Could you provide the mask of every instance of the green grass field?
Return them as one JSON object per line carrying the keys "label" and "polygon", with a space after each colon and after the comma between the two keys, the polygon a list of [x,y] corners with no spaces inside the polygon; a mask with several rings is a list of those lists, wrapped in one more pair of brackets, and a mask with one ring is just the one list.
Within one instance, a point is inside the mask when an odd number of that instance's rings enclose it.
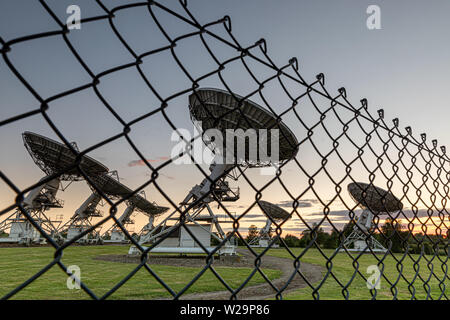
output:
{"label": "green grass field", "polygon": [[[81,270],[81,280],[99,297],[108,291],[137,266],[135,264],[94,260],[96,256],[104,254],[126,254],[129,246],[78,246],[65,249],[62,261],[66,266],[75,265],[79,266]],[[0,277],[2,285],[0,287],[0,298],[32,276],[53,260],[54,249],[49,247],[37,247],[27,248],[0,248]],[[51,269],[14,296],[13,299],[87,299],[91,298],[82,290],[69,290],[66,285],[67,275],[56,265]],[[167,292],[145,269],[140,269],[132,278],[108,298],[113,299],[151,299],[171,296]],[[197,267],[182,267],[153,265],[149,265],[161,279],[162,278],[176,293],[181,289],[202,269]],[[253,269],[247,268],[215,267],[215,269],[231,287],[235,288],[243,282],[250,274]],[[203,292],[224,290],[225,288],[209,269],[208,269],[186,293]],[[274,270],[264,270],[269,279],[274,279],[280,276],[280,271]],[[260,274],[255,274],[249,284],[260,283],[264,281]]]}
{"label": "green grass field", "polygon": [[[384,274],[387,279],[382,278],[380,288],[377,292],[376,299],[393,299],[393,294],[390,289],[393,283],[397,282],[396,287],[398,291],[397,296],[398,299],[411,299],[412,295],[408,289],[408,284],[406,280],[411,281],[416,277],[414,285],[415,291],[415,297],[418,299],[426,299],[428,295],[437,300],[443,291],[439,287],[439,282],[445,279],[442,283],[446,285],[445,294],[450,298],[450,270],[445,274],[445,268],[449,268],[450,260],[444,264],[444,272],[441,268],[442,262],[436,258],[432,261],[434,265],[433,271],[439,279],[432,276],[430,277],[430,271],[424,258],[424,256],[414,269],[414,261],[411,259],[417,260],[420,255],[412,255],[412,259],[407,257],[402,261],[403,269],[399,263],[398,267],[394,258],[390,256],[384,260]],[[366,282],[358,273],[350,284],[349,283],[356,269],[351,258],[345,253],[339,253],[333,258],[332,263],[331,271],[344,286],[348,285],[349,299],[371,299],[372,296]],[[343,299],[342,287],[338,283],[330,274],[319,290],[320,299]],[[321,266],[327,269],[326,260],[317,249],[309,249],[303,257],[300,261]],[[358,270],[367,278],[373,273],[367,273],[368,266],[377,264],[376,258],[369,254],[364,254],[357,260],[359,264]],[[301,300],[313,298],[312,294],[313,290],[309,287],[284,295],[283,299],[294,299]],[[269,250],[267,254],[279,257],[288,258],[292,258],[284,248]],[[294,248],[293,251],[297,256],[302,252],[303,248]],[[333,254],[334,250],[324,250],[324,253],[329,257]],[[401,278],[399,279],[399,269],[407,280]],[[397,254],[397,259],[401,259],[403,255]],[[440,258],[445,261],[447,257],[442,255]],[[427,282],[426,286],[419,276]],[[321,283],[317,282],[313,286],[317,286]],[[380,260],[382,255],[377,255]],[[433,257],[427,256],[428,260]],[[391,281],[390,285],[387,280]],[[358,257],[355,253],[354,257]]]}
{"label": "green grass field", "polygon": [[[100,297],[108,291],[135,268],[136,264],[93,260],[96,256],[108,254],[126,254],[129,246],[78,246],[66,248],[62,261],[66,266],[75,265],[80,267],[82,281]],[[0,248],[0,278],[2,282],[0,289],[0,297],[5,295],[39,271],[52,260],[54,250],[49,247],[39,247],[27,248]],[[90,297],[82,290],[69,290],[66,285],[67,277],[58,266],[55,266],[13,297],[13,299],[87,299]],[[441,268],[442,263],[435,258],[433,271],[439,279],[430,276],[430,271],[424,258],[416,266],[418,273],[414,267],[414,261],[407,257],[403,262],[402,274],[409,281],[416,277],[414,286],[416,299],[426,299],[429,294],[434,300],[442,294],[438,283],[443,280],[447,288],[445,292],[448,297],[450,281]],[[171,297],[167,292],[145,269],[141,269],[123,286],[108,298],[113,299],[149,299]],[[336,278],[348,289],[350,299],[371,299],[372,296],[363,277],[357,273],[351,284],[349,282],[355,272],[356,267],[350,257],[344,253],[339,253],[332,261],[331,270]],[[411,299],[407,281],[399,276],[400,267],[391,256],[384,261],[384,274],[387,279],[381,278],[381,287],[377,292],[377,299],[392,299],[391,284],[397,281],[398,299]],[[154,265],[149,266],[177,293],[202,269],[197,267],[181,267]],[[251,268],[214,267],[231,287],[235,288],[242,283],[251,272]],[[194,293],[224,290],[223,286],[208,269],[186,293]],[[321,299],[343,299],[342,286],[329,274],[318,291]],[[326,259],[315,249],[311,249],[302,257],[301,261],[323,267],[323,277],[326,273]],[[371,274],[366,271],[368,266],[377,264],[376,258],[370,255],[363,255],[358,259],[359,265],[358,269],[367,279]],[[311,288],[307,287],[284,295],[283,299],[313,299]],[[293,260],[285,249],[270,249],[267,254]],[[272,280],[281,276],[280,271],[264,269],[265,274]],[[250,286],[265,281],[257,273],[250,282]],[[331,256],[334,250],[323,250],[327,256]],[[301,252],[302,248],[294,248],[293,252],[297,255]],[[427,282],[425,286],[419,275]],[[314,282],[314,286],[319,286],[320,282]],[[413,259],[418,259],[418,255],[413,255]],[[402,255],[396,255],[400,259]],[[445,260],[445,256],[440,258]]]}

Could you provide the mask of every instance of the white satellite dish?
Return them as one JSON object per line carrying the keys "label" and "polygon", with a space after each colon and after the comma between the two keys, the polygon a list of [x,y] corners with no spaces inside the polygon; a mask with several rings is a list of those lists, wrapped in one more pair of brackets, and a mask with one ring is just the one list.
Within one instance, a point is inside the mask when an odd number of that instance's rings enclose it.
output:
{"label": "white satellite dish", "polygon": [[[181,203],[181,207],[168,216],[156,227],[141,234],[140,244],[152,243],[167,234],[175,231],[179,227],[180,219],[175,216],[179,211],[184,212],[185,222],[198,230],[198,237],[215,237],[221,242],[226,236],[220,224],[228,221],[220,220],[218,216],[213,213],[209,203],[216,200],[221,202],[230,201],[237,201],[239,197],[239,189],[233,191],[229,186],[227,179],[237,180],[238,175],[235,171],[237,165],[244,167],[261,167],[274,165],[270,161],[262,160],[257,152],[254,158],[252,148],[265,147],[258,144],[257,146],[251,145],[245,146],[245,152],[239,157],[234,151],[235,160],[230,162],[226,157],[227,153],[226,147],[220,150],[220,154],[210,166],[211,174],[198,185],[194,186],[187,196]],[[296,138],[286,125],[273,114],[255,103],[238,95],[232,95],[224,90],[208,88],[202,88],[194,91],[189,97],[189,107],[191,119],[195,124],[200,123],[204,142],[211,148],[217,151],[217,145],[208,134],[209,128],[223,133],[226,138],[226,130],[249,129],[256,129],[279,130],[278,141],[278,166],[295,157],[298,150],[298,143]],[[189,249],[183,248],[182,236],[177,247],[166,248],[171,252],[189,252]],[[229,242],[220,252],[226,254],[235,252],[235,246]],[[190,239],[186,239],[186,246],[197,245]],[[237,135],[236,139],[241,142],[245,142],[246,137]],[[266,142],[271,146],[271,135],[267,135]],[[210,224],[214,224],[217,234],[212,232]],[[151,251],[163,251],[162,245]],[[176,221],[175,225],[168,226],[168,221]],[[137,249],[132,247],[129,253],[136,253]],[[199,248],[192,248],[191,252],[197,252]],[[207,215],[200,214],[206,209]],[[211,223],[205,225],[205,220]],[[208,240],[203,243],[207,246]]]}
{"label": "white satellite dish", "polygon": [[370,184],[358,182],[348,184],[348,192],[353,199],[363,210],[356,223],[351,234],[344,240],[343,245],[348,251],[354,251],[361,252],[370,249],[375,252],[385,252],[388,250],[374,238],[370,233],[374,227],[373,217],[380,215],[398,211],[402,209],[403,205],[400,200],[395,197],[392,193]]}
{"label": "white satellite dish", "polygon": [[[81,168],[85,173],[93,176],[99,174],[107,172],[109,169],[87,155],[82,156],[78,166],[74,167],[77,162],[75,154],[65,145],[51,139],[35,133],[25,131],[22,135],[25,146],[27,150],[36,164],[46,175],[41,181],[45,180],[51,175],[63,172],[61,175],[35,188],[28,193],[23,202],[26,208],[36,223],[48,234],[53,237],[58,238],[58,226],[61,222],[50,219],[44,212],[52,208],[63,208],[63,201],[56,198],[56,194],[61,188],[61,181],[76,181],[84,179],[78,168]],[[9,237],[0,239],[1,242],[38,243],[46,242],[42,236],[26,218],[17,210],[0,224],[0,230],[5,231],[9,229]],[[74,142],[72,147],[77,148]]]}
{"label": "white satellite dish", "polygon": [[[134,222],[131,218],[131,216],[135,210],[145,214],[149,217],[151,224],[153,221],[154,217],[166,212],[169,208],[158,206],[155,204],[148,201],[145,197],[145,193],[137,193],[131,197],[126,201],[127,207],[121,216],[117,219],[119,223],[125,227],[134,224]],[[117,171],[110,171],[112,172],[91,177],[95,185],[104,193],[109,197],[113,199],[119,199],[128,197],[133,191],[129,188],[121,183],[118,176]],[[125,243],[130,241],[115,222],[103,235],[103,242]],[[104,239],[107,234],[111,239]]]}
{"label": "white satellite dish", "polygon": [[[260,200],[258,203],[263,212],[267,217],[266,225],[259,231],[259,235],[251,240],[248,245],[259,247],[268,247],[270,240],[270,229],[273,221],[277,223],[288,220],[291,216],[289,212],[274,204],[269,202]],[[272,247],[276,247],[274,244]]]}

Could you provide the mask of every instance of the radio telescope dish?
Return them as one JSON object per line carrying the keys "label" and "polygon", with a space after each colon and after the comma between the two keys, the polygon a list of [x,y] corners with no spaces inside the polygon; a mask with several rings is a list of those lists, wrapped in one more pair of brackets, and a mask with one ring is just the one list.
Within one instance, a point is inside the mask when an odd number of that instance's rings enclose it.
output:
{"label": "radio telescope dish", "polygon": [[[166,217],[155,227],[146,228],[139,239],[140,244],[155,242],[161,236],[179,228],[181,220],[174,217],[177,213],[184,212],[184,223],[194,227],[203,227],[195,220],[202,221],[206,218],[211,222],[207,228],[211,228],[213,222],[217,232],[212,232],[212,229],[206,230],[210,235],[203,246],[210,247],[210,237],[215,237],[219,242],[226,238],[226,234],[221,226],[221,221],[208,204],[213,201],[223,202],[228,201],[237,201],[239,197],[239,188],[232,190],[225,179],[230,178],[237,182],[239,175],[236,171],[236,166],[253,167],[278,166],[294,158],[298,151],[298,142],[295,136],[285,124],[281,122],[277,116],[253,102],[238,95],[232,95],[223,90],[210,88],[203,88],[194,91],[189,97],[189,108],[191,120],[202,132],[203,142],[214,151],[214,158],[209,169],[211,173],[199,184],[194,186],[181,203],[181,209],[176,210]],[[163,249],[172,252],[198,252],[197,248],[193,247],[194,241],[180,236],[179,247]],[[286,217],[286,213],[280,208],[274,208],[270,205],[262,204],[275,219]],[[236,245],[228,240],[218,254],[236,254]],[[261,235],[267,236],[272,221],[269,219]],[[174,226],[167,223],[172,220],[178,220]],[[131,247],[130,253],[136,252],[137,248]],[[208,215],[200,215],[205,208]],[[226,148],[235,148],[227,151]]]}
{"label": "radio telescope dish", "polygon": [[[38,134],[30,132],[24,132],[22,135],[25,146],[36,164],[43,171],[48,175],[50,175],[63,170],[73,165],[76,161],[76,155],[65,145],[56,141]],[[95,175],[108,172],[108,168],[99,162],[86,155],[81,158],[80,166],[87,175]],[[76,168],[72,168],[60,177],[61,180],[81,180],[84,178]]]}
{"label": "radio telescope dish", "polygon": [[[133,191],[129,188],[118,181],[118,177],[114,179],[113,175],[117,175],[117,171],[113,171],[108,174],[100,175],[92,178],[97,187],[101,190],[107,195],[114,198],[124,198],[130,195]],[[168,208],[159,206],[149,201],[139,194],[135,194],[127,200],[130,206],[133,206],[135,210],[137,210],[147,215],[158,215],[166,212]]]}
{"label": "radio telescope dish", "polygon": [[170,208],[157,206],[156,204],[152,203],[137,193],[135,196],[131,198],[130,202],[137,208],[135,209],[149,216],[156,216],[162,214],[168,210]]}
{"label": "radio telescope dish", "polygon": [[266,201],[257,201],[265,215],[271,218],[272,220],[277,221],[283,221],[289,218],[290,214],[285,210],[276,205]]}
{"label": "radio telescope dish", "polygon": [[[201,122],[201,128],[207,137],[206,145],[210,144],[211,138],[207,136],[207,130],[214,129],[221,131],[224,137],[227,137],[225,130],[233,130],[242,129],[244,132],[249,129],[259,130],[264,129],[270,130],[279,129],[279,147],[278,162],[282,163],[291,159],[295,156],[298,150],[298,142],[295,136],[285,124],[278,120],[275,115],[257,104],[249,100],[243,100],[240,104],[237,99],[241,100],[244,98],[235,94],[235,97],[223,90],[210,88],[203,88],[196,91],[189,96],[189,105],[191,118],[193,122]],[[257,153],[256,159],[251,159],[249,149],[256,146],[249,145],[245,150],[245,159],[237,159],[238,163],[244,163],[249,166],[259,166],[270,165],[260,161],[259,154]],[[271,135],[269,132],[264,139],[267,146],[271,145]],[[235,137],[245,142],[245,136],[241,137]],[[256,144],[260,145],[261,140]]]}
{"label": "radio telescope dish", "polygon": [[259,205],[263,212],[267,216],[267,220],[264,227],[260,229],[258,236],[250,240],[248,244],[255,247],[268,247],[271,240],[271,229],[272,221],[279,222],[284,221],[290,218],[290,214],[285,210],[278,206],[272,203],[265,201],[258,201],[258,205]]}
{"label": "radio telescope dish", "polygon": [[350,183],[347,188],[349,193],[354,201],[360,205],[364,209],[368,209],[377,214],[395,212],[401,210],[403,206],[402,202],[393,195],[392,193],[375,186],[364,183],[358,182],[356,183]]}
{"label": "radio telescope dish", "polygon": [[[118,181],[117,171],[113,171],[107,174],[103,174],[90,177],[98,188],[107,195],[114,198],[123,198],[127,196],[133,192],[133,191]],[[115,178],[111,175],[116,175],[117,178]]]}
{"label": "radio telescope dish", "polygon": [[376,226],[374,222],[374,216],[385,213],[395,212],[401,210],[403,206],[402,202],[393,195],[392,193],[367,183],[355,182],[357,183],[350,183],[347,188],[349,193],[352,198],[363,210],[356,222],[351,233],[341,245],[346,249],[340,249],[340,251],[350,251],[363,252],[367,250],[370,250],[374,252],[387,252],[387,249],[378,241],[371,234]]}
{"label": "radio telescope dish", "polygon": [[[123,214],[117,219],[123,226],[133,224],[135,223],[131,218],[133,211],[137,210],[149,217],[149,223],[152,224],[155,217],[167,211],[168,208],[159,206],[149,201],[139,194],[135,194],[126,200],[127,207]],[[111,198],[126,198],[133,192],[131,189],[119,182],[117,171],[112,171],[107,174],[104,174],[91,177],[95,185],[103,192]],[[128,242],[128,240],[117,224],[113,224],[103,235],[103,239],[107,235],[111,236],[109,240],[104,239],[103,242],[114,242],[121,243]]]}
{"label": "radio telescope dish", "polygon": [[[116,198],[124,198],[133,192],[132,190],[118,181],[118,177],[114,179],[113,175],[118,175],[114,170],[108,174],[104,174],[97,176],[91,178],[97,186],[106,194],[111,197]],[[147,215],[158,215],[166,212],[169,208],[157,206],[153,203],[149,201],[139,194],[136,194],[126,201],[131,205],[137,210]]]}
{"label": "radio telescope dish", "polygon": [[[59,219],[52,221],[44,212],[51,208],[62,208],[63,202],[56,198],[57,191],[65,189],[61,186],[61,181],[74,181],[83,180],[84,178],[79,169],[92,176],[108,172],[108,168],[103,165],[89,156],[83,155],[77,160],[77,155],[73,153],[71,149],[64,144],[38,134],[27,131],[21,134],[25,147],[35,163],[47,176],[40,180],[41,183],[34,188],[29,192],[24,200],[24,204],[36,224],[49,235],[55,237],[61,237],[58,233],[58,228],[61,223]],[[16,211],[7,220],[11,222],[7,227],[10,228],[10,235],[6,241],[25,243],[36,242],[41,243],[46,241],[34,227],[31,222],[23,217],[20,211]],[[50,176],[59,172],[63,172],[59,176],[54,178],[50,181],[44,181]],[[78,150],[75,143],[72,143],[73,147]],[[5,227],[0,225],[0,230]],[[79,166],[74,166],[77,162]]]}

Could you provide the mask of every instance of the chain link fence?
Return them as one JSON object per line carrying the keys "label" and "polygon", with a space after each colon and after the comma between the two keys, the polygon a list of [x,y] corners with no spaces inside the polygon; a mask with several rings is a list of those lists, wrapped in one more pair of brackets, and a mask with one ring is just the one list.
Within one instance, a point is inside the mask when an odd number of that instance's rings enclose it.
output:
{"label": "chain link fence", "polygon": [[[298,60],[293,58],[283,65],[277,65],[271,57],[265,40],[261,39],[250,45],[242,45],[235,36],[230,16],[209,22],[207,17],[196,17],[186,1],[180,1],[175,7],[154,1],[129,2],[119,6],[107,6],[104,1],[96,0],[100,14],[81,18],[80,24],[82,28],[100,24],[111,31],[121,45],[128,55],[128,61],[103,70],[96,70],[77,48],[76,30],[71,30],[46,1],[40,0],[40,4],[56,28],[46,31],[10,39],[0,36],[1,52],[5,65],[35,99],[35,108],[0,120],[0,129],[40,116],[75,157],[75,161],[63,170],[54,171],[41,180],[21,189],[5,170],[0,171],[1,180],[15,193],[15,199],[0,211],[0,219],[16,211],[24,217],[54,249],[54,259],[38,272],[2,298],[11,298],[56,265],[69,275],[73,274],[62,261],[63,252],[83,237],[107,223],[114,223],[136,249],[141,261],[132,271],[102,296],[98,296],[81,280],[80,287],[93,299],[108,298],[126,283],[140,270],[144,270],[175,299],[181,298],[205,272],[211,271],[223,286],[228,298],[235,299],[249,285],[249,281],[257,274],[269,285],[272,298],[283,299],[294,279],[301,279],[305,298],[330,299],[328,286],[332,286],[345,299],[359,298],[352,291],[357,281],[371,282],[363,261],[369,257],[379,272],[378,282],[383,282],[385,290],[390,298],[429,299],[448,299],[448,252],[449,214],[446,203],[449,198],[450,162],[444,147],[439,147],[436,140],[428,141],[425,134],[415,135],[410,127],[401,128],[399,120],[386,121],[383,110],[370,111],[366,98],[355,104],[348,99],[345,87],[333,92],[327,91],[324,74],[318,74],[311,82],[304,78]],[[228,172],[213,180],[208,192],[187,205],[183,204],[158,183],[168,166],[186,155],[192,158],[192,145],[203,138],[201,134],[187,140],[180,131],[175,116],[180,105],[187,109],[189,95],[195,95],[206,110],[207,103],[198,92],[203,87],[217,87],[232,97],[233,111],[239,111],[244,101],[255,101],[276,119],[273,128],[285,123],[296,136],[296,156],[283,162],[271,172],[260,168],[234,167],[236,181],[248,203],[240,206],[228,204],[214,189]],[[148,258],[151,251],[177,231],[173,228],[146,246],[130,233],[117,215],[119,205],[127,203],[143,189],[152,186],[178,215],[177,221],[189,234],[206,256],[204,265],[181,290],[175,290],[154,271]],[[24,202],[28,193],[37,187],[74,171],[92,187],[110,207],[108,214],[68,241],[60,242],[33,217]],[[84,84],[47,96],[30,81],[15,60],[16,48],[25,43],[43,44],[44,52],[53,48],[45,45],[47,39],[57,39],[65,46],[89,79]],[[83,150],[79,150],[64,133],[64,129],[49,113],[60,101],[86,91],[91,91],[111,116],[108,121],[120,125],[121,131]],[[82,166],[83,157],[96,150],[105,148],[123,138],[150,173],[148,179],[131,193],[113,199]],[[145,89],[157,98],[158,104],[130,120],[122,116],[117,103],[108,100],[102,93],[101,84],[111,78],[120,78],[123,70],[136,72]],[[188,147],[158,165],[148,159],[132,136],[134,127],[144,122],[146,126],[163,125],[175,131]],[[190,221],[185,217],[209,195],[230,222],[210,252],[186,225]],[[239,243],[238,254],[244,252],[253,261],[252,272],[239,286],[231,286],[216,270],[214,257],[230,243]],[[389,210],[382,191],[377,195],[385,210],[360,210],[363,201],[351,198],[347,191],[348,184],[363,182],[368,188],[360,191],[363,199],[374,185],[394,195],[402,204],[398,211]],[[286,209],[289,217],[281,220],[268,217],[272,226],[269,235],[248,227],[244,221],[258,223],[252,212],[259,210],[265,213],[264,200],[269,200]],[[136,12],[149,16],[160,38],[147,37],[145,29],[123,32],[116,22],[121,15]],[[276,283],[267,276],[262,267],[265,258],[279,254],[290,269],[283,281]],[[176,70],[185,80],[185,87],[168,90],[160,84],[171,85],[163,73],[148,73],[144,65],[154,59],[164,69]],[[188,55],[181,54],[176,50],[189,40],[196,40]],[[195,69],[191,63],[193,59],[210,58],[205,68]],[[319,264],[319,277],[311,278],[304,268]],[[358,217],[371,212],[369,227],[363,230]],[[196,174],[208,180],[208,170],[195,162]],[[382,290],[375,285],[366,289],[375,300]],[[136,33],[139,41],[150,44],[151,50],[136,49]],[[359,237],[353,245],[345,245],[354,230]],[[264,239],[268,239],[266,245],[254,247],[255,238]],[[253,123],[249,115],[241,111],[241,122]],[[172,32],[172,24],[179,24],[184,32]],[[344,275],[339,268],[343,262],[350,271]],[[227,115],[210,115],[217,122]],[[370,244],[376,240],[380,250]],[[1,98],[2,108],[9,103]],[[241,209],[237,215],[231,208]],[[301,231],[302,237],[293,236]]]}

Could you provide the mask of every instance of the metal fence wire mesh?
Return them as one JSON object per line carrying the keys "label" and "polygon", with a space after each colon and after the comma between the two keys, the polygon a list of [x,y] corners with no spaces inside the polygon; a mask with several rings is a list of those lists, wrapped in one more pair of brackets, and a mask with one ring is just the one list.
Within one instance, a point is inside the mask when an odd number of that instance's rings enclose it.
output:
{"label": "metal fence wire mesh", "polygon": [[[70,30],[54,11],[48,1],[40,0],[39,4],[59,27],[55,29],[10,39],[0,36],[2,58],[9,71],[17,78],[35,99],[35,108],[0,120],[0,129],[22,122],[29,118],[42,117],[59,139],[76,157],[71,165],[23,188],[2,168],[0,179],[16,194],[9,205],[0,211],[0,220],[16,211],[34,226],[54,249],[54,258],[41,270],[2,298],[8,299],[32,283],[56,265],[69,275],[73,274],[62,261],[64,250],[86,235],[107,223],[115,223],[141,256],[141,262],[119,282],[100,297],[81,280],[81,287],[92,299],[104,299],[110,297],[140,270],[148,270],[149,277],[176,299],[181,298],[204,273],[211,271],[229,293],[227,298],[236,299],[252,278],[259,274],[271,288],[273,298],[282,299],[294,278],[301,278],[310,298],[327,299],[326,285],[331,283],[345,300],[353,298],[352,289],[358,279],[368,280],[369,275],[359,262],[370,254],[380,271],[384,289],[391,298],[448,299],[448,256],[449,213],[446,205],[449,198],[450,160],[444,147],[439,147],[436,140],[429,142],[425,134],[415,136],[411,127],[401,128],[398,120],[386,121],[383,110],[370,111],[366,98],[352,104],[344,87],[333,93],[326,89],[324,74],[318,74],[311,82],[302,77],[300,62],[294,57],[280,67],[269,55],[269,48],[263,38],[250,45],[243,45],[235,38],[230,17],[226,16],[218,20],[204,22],[208,17],[195,17],[186,1],[179,1],[176,8],[154,1],[128,2],[123,5],[112,7],[99,0],[95,1],[102,14],[81,18],[82,29],[97,23],[110,30],[128,54],[128,61],[100,71],[77,50],[76,30]],[[272,175],[258,175],[260,169],[234,168],[239,179],[239,187],[247,190],[245,195],[250,201],[237,215],[213,189],[224,175],[212,181],[210,191],[188,205],[179,205],[180,200],[158,183],[165,169],[186,154],[193,159],[190,146],[203,139],[201,134],[186,140],[174,118],[180,107],[187,109],[188,97],[193,94],[206,105],[198,93],[201,88],[214,86],[220,88],[232,96],[238,112],[244,100],[255,101],[272,114],[276,121],[273,127],[278,127],[282,120],[297,136],[296,156],[280,165]],[[184,228],[188,222],[185,215],[209,195],[231,222],[224,237],[217,241],[213,251],[208,253],[202,242],[187,228],[195,243],[207,253],[204,266],[186,282],[182,290],[174,290],[147,262],[150,250],[171,236],[177,229],[172,229],[153,242],[144,246],[126,227],[125,222],[119,220],[118,206],[128,202],[143,189],[152,186],[178,214],[178,220]],[[31,213],[24,202],[27,194],[35,188],[75,170],[110,208],[108,213],[75,237],[60,243]],[[48,96],[31,81],[15,61],[16,48],[24,44],[44,42],[48,39],[57,39],[65,45],[89,79],[83,84]],[[119,140],[125,141],[150,172],[147,180],[132,192],[122,197],[113,198],[104,191],[81,164],[84,155],[112,144]],[[64,133],[64,127],[52,118],[51,112],[62,100],[89,90],[111,115],[108,119],[122,130],[80,151]],[[131,119],[121,116],[123,109],[102,94],[101,83],[117,76],[118,80],[126,69],[136,73],[146,90],[156,97],[159,104],[150,106],[147,111]],[[188,146],[178,155],[156,164],[148,160],[133,136],[134,127],[143,123],[147,126],[162,125],[178,133]],[[273,231],[266,247],[255,248],[241,223],[256,210],[265,210],[262,201],[269,199],[273,191],[283,196],[284,206],[289,213],[288,219],[272,221]],[[240,247],[247,250],[254,261],[251,274],[237,286],[230,285],[215,269],[213,257],[231,241],[238,241]],[[359,182],[368,189],[360,190],[365,199],[375,185],[395,195],[402,204],[399,210],[361,210],[362,201],[349,197],[347,185]],[[149,44],[152,49],[146,51],[136,48],[129,32],[123,32],[116,22],[126,12],[145,14],[154,23],[154,31],[162,38],[146,37],[146,30],[133,30],[141,43]],[[263,272],[262,262],[277,246],[290,260],[290,273],[283,283],[275,283]],[[162,88],[162,83],[169,84],[164,74],[147,72],[144,66],[153,60],[175,70],[186,80],[183,88]],[[320,279],[311,280],[304,272],[304,260],[313,250],[316,254],[317,262],[322,266]],[[298,247],[289,239],[289,224],[303,230],[303,244]],[[366,247],[359,251],[344,244],[354,229]],[[193,69],[191,63],[196,56],[211,59],[204,70]],[[365,211],[373,222],[367,230],[362,230],[357,220]],[[196,40],[188,57],[176,50],[189,40]],[[351,271],[348,277],[335,270],[341,256]],[[172,33],[165,21],[185,26],[184,33]],[[201,174],[201,179],[210,177],[207,168],[195,162],[196,174]],[[325,228],[335,240],[330,247],[321,240]],[[366,289],[375,300],[379,295],[380,288]],[[388,259],[394,266],[394,273],[388,274],[385,268]],[[381,190],[379,196],[383,207],[389,206]],[[240,121],[252,123],[242,111]],[[315,212],[308,211],[312,205],[321,209]],[[250,90],[241,91],[243,81]],[[1,98],[2,109],[9,102]],[[55,48],[43,45],[46,52]],[[380,247],[369,245],[374,240]]]}

